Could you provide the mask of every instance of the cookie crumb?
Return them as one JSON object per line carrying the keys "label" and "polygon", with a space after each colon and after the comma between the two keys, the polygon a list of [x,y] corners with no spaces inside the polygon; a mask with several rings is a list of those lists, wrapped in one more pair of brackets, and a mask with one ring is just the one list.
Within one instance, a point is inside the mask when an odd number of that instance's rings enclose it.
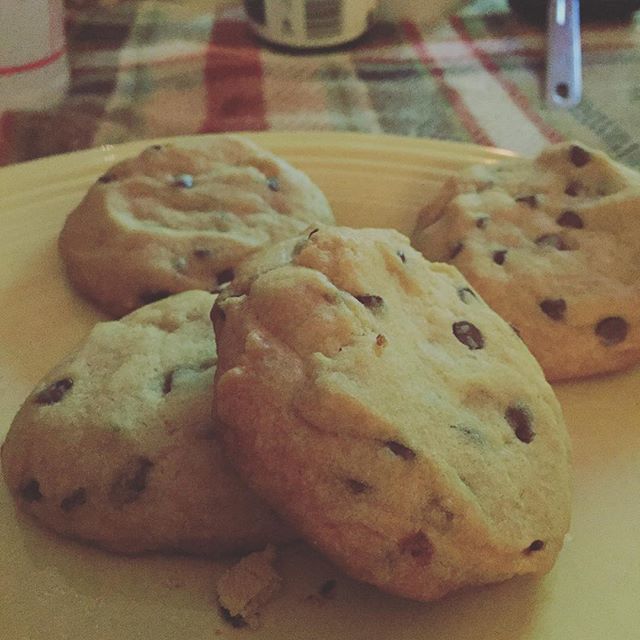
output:
{"label": "cookie crumb", "polygon": [[221,614],[225,620],[235,628],[248,627],[255,630],[258,626],[260,611],[263,606],[268,603],[280,588],[282,580],[275,570],[273,564],[276,558],[275,546],[269,545],[264,551],[251,553],[243,558],[224,573],[217,582],[216,588]]}

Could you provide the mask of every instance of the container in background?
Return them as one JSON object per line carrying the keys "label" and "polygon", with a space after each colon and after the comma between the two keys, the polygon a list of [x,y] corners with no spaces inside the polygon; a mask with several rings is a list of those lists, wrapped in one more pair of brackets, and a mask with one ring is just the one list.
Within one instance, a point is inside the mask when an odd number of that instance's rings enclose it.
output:
{"label": "container in background", "polygon": [[353,41],[365,33],[370,25],[378,0],[244,0],[245,9],[249,23],[256,34],[267,41],[284,46],[303,49],[333,47]]}
{"label": "container in background", "polygon": [[53,107],[65,97],[69,83],[69,75],[64,28],[64,15],[63,0],[0,0],[0,111],[13,110],[43,110]]}

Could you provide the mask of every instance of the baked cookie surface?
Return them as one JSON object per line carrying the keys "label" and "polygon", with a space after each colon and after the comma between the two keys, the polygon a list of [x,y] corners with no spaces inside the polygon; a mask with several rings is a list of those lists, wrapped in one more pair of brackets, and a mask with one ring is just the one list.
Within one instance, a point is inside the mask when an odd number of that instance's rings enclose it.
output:
{"label": "baked cookie surface", "polygon": [[225,135],[173,144],[151,146],[135,157],[118,163],[96,181],[79,205],[69,214],[59,238],[59,249],[70,280],[75,288],[109,314],[120,316],[148,303],[178,292],[191,289],[215,290],[231,279],[237,263],[247,255],[267,244],[297,234],[313,222],[333,223],[333,215],[329,204],[321,191],[306,175],[278,157],[240,136]]}
{"label": "baked cookie surface", "polygon": [[192,290],[142,308],[119,321],[98,323],[78,351],[48,374],[24,403],[13,422],[1,451],[4,476],[18,506],[48,527],[67,536],[91,542],[116,552],[133,553],[161,550],[208,554],[248,551],[291,538],[291,534],[267,506],[246,489],[226,461],[213,433],[211,398],[216,358],[215,344],[209,314],[215,295]]}
{"label": "baked cookie surface", "polygon": [[305,537],[351,575],[390,592],[426,601],[461,587],[499,581],[517,574],[548,571],[556,558],[569,524],[569,444],[560,408],[537,363],[511,328],[481,300],[453,266],[428,263],[398,232],[387,230],[355,230],[321,227],[296,240],[284,242],[249,259],[211,309],[220,356],[215,378],[215,402],[220,421],[221,442],[242,477]]}
{"label": "baked cookie surface", "polygon": [[412,237],[413,244],[430,260],[449,262],[457,267],[490,305],[518,331],[540,363],[548,379],[553,381],[621,370],[640,362],[640,175],[610,160],[602,153],[569,143],[550,147],[534,160],[515,160],[491,166],[474,166],[449,182],[423,212]]}

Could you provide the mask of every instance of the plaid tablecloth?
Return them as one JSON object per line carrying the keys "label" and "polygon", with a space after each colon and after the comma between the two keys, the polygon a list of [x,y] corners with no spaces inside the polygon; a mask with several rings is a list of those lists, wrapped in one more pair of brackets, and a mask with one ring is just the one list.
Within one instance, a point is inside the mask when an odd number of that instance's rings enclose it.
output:
{"label": "plaid tablecloth", "polygon": [[580,105],[569,111],[546,109],[542,94],[546,42],[543,30],[524,23],[509,11],[506,0],[478,0],[434,24],[421,24],[408,20],[397,23],[378,23],[357,45],[328,53],[299,54],[266,48],[250,34],[240,7],[213,12],[202,2],[196,4],[146,0],[126,2],[113,9],[69,10],[66,24],[71,85],[63,104],[46,111],[4,111],[0,117],[0,165],[94,146],[178,134],[250,130],[339,130],[427,137],[492,145],[531,155],[548,143],[570,138],[604,149],[630,166],[640,167],[640,18],[625,24],[583,26],[584,97]]}

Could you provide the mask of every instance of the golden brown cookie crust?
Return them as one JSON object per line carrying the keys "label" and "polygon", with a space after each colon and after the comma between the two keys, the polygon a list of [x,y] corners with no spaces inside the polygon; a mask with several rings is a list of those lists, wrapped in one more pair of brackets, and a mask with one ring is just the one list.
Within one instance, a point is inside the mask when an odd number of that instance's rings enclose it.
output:
{"label": "golden brown cookie crust", "polygon": [[68,217],[59,238],[59,249],[71,281],[75,288],[109,314],[119,316],[173,293],[191,289],[216,290],[233,277],[233,270],[244,257],[267,244],[299,233],[309,224],[334,222],[331,207],[319,188],[303,173],[281,159],[241,136],[228,135],[173,144],[151,146],[136,157],[118,163],[97,180],[80,203]]}
{"label": "golden brown cookie crust", "polygon": [[310,541],[353,576],[400,595],[427,601],[463,586],[498,581],[515,575],[549,570],[560,548],[569,523],[568,440],[559,406],[536,361],[509,326],[483,302],[454,267],[426,262],[397,231],[319,228],[250,259],[211,310],[220,352],[214,392],[224,447],[244,479]]}
{"label": "golden brown cookie crust", "polygon": [[449,182],[424,209],[412,237],[413,244],[430,260],[445,261],[456,266],[494,309],[517,329],[551,381],[582,377],[621,370],[640,363],[640,176],[600,153],[572,143],[549,147],[535,161],[519,160],[471,168]]}
{"label": "golden brown cookie crust", "polygon": [[47,375],[26,400],[14,420],[2,448],[2,463],[5,479],[20,508],[54,531],[124,554],[163,550],[216,555],[262,548],[267,543],[291,539],[293,535],[264,503],[247,490],[228,464],[215,437],[211,405],[211,392],[216,360],[215,343],[209,317],[214,295],[200,291],[182,293],[134,312],[119,321],[99,323],[76,352]]}

